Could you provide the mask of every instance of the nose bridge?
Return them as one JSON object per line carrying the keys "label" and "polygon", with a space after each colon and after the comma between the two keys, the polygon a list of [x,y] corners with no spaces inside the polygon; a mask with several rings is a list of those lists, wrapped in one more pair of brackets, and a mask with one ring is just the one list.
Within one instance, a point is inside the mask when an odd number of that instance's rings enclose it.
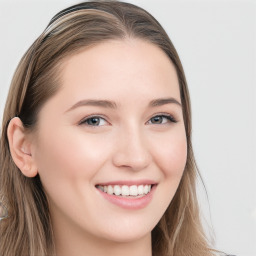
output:
{"label": "nose bridge", "polygon": [[113,161],[116,166],[121,167],[128,167],[133,170],[138,171],[147,167],[150,161],[150,155],[148,147],[145,133],[143,132],[143,128],[138,125],[132,123],[120,129],[116,143],[116,149],[113,157]]}

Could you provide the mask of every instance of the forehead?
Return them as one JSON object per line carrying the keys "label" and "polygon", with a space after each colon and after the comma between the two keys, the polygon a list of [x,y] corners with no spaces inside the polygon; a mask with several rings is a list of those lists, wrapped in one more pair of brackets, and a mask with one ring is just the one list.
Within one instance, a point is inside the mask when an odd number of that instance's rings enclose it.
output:
{"label": "forehead", "polygon": [[100,94],[104,94],[105,96],[109,93],[114,93],[118,94],[119,90],[130,92],[132,90],[143,89],[144,93],[158,91],[172,91],[177,98],[179,95],[178,80],[175,68],[168,56],[157,46],[142,40],[134,39],[129,39],[121,41],[108,41],[86,49],[66,59],[63,64],[61,75],[61,84],[63,89],[72,91],[77,90],[87,91],[87,93],[96,91]]}
{"label": "forehead", "polygon": [[59,111],[66,109],[77,102],[86,99],[107,100],[114,101],[117,105],[121,105],[129,107],[135,103],[134,108],[148,105],[148,102],[158,98],[167,98],[171,97],[180,101],[179,83],[174,65],[166,54],[158,47],[145,41],[136,39],[128,39],[120,41],[107,41],[85,49],[73,55],[68,57],[62,62],[59,77],[60,88],[57,93],[47,103],[48,107],[54,109],[59,108]]}

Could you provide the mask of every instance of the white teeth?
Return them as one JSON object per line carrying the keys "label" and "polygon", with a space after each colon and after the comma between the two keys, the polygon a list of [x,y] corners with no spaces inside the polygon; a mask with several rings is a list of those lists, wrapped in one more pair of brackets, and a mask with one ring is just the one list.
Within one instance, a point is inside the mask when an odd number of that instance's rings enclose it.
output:
{"label": "white teeth", "polygon": [[146,185],[144,187],[144,192],[146,195],[149,191],[149,187],[150,186]]}
{"label": "white teeth", "polygon": [[123,186],[122,187],[122,195],[125,196],[129,196],[130,194],[129,187],[125,185]]}
{"label": "white teeth", "polygon": [[137,193],[138,191],[139,196],[140,195],[144,194],[144,189],[143,185],[139,185],[138,188]]}
{"label": "white teeth", "polygon": [[149,193],[151,189],[151,185],[138,185],[140,186],[134,185],[130,186],[126,185],[120,186],[122,185],[117,185],[111,186],[113,185],[104,186],[98,185],[97,188],[106,193],[111,194],[109,195],[124,196],[132,196],[145,195]]}
{"label": "white teeth", "polygon": [[138,190],[136,185],[132,185],[131,187],[130,185],[130,195],[133,196],[137,196],[138,194],[137,190]]}
{"label": "white teeth", "polygon": [[118,196],[120,195],[122,191],[120,187],[121,186],[115,185],[114,188],[114,194]]}
{"label": "white teeth", "polygon": [[110,184],[107,188],[107,193],[109,194],[113,194],[114,190],[112,186]]}

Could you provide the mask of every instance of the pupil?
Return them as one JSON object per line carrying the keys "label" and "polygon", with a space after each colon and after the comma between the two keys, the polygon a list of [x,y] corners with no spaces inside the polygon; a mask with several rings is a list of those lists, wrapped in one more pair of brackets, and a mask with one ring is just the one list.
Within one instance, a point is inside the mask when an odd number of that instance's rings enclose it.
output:
{"label": "pupil", "polygon": [[91,125],[98,125],[99,123],[99,118],[92,118],[88,120],[88,123]]}
{"label": "pupil", "polygon": [[157,116],[152,118],[152,123],[158,124],[162,123],[162,117],[161,116]]}

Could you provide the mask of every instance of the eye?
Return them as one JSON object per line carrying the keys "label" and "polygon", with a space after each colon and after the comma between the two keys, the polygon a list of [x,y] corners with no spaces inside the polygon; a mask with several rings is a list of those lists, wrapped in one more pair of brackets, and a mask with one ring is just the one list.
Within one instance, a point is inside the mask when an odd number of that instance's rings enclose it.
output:
{"label": "eye", "polygon": [[107,122],[104,118],[97,116],[91,116],[93,117],[89,117],[83,120],[78,124],[82,125],[95,126],[102,126],[107,124]]}
{"label": "eye", "polygon": [[175,118],[174,118],[170,115],[157,115],[153,117],[148,121],[151,124],[164,124],[170,122],[175,123],[177,122]]}

